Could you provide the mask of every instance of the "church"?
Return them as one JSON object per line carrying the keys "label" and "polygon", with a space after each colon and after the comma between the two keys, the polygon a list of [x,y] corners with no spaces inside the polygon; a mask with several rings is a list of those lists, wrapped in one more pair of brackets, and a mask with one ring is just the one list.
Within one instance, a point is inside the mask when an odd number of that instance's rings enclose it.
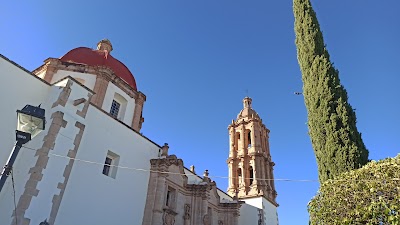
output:
{"label": "church", "polygon": [[159,144],[140,133],[144,120],[143,108],[146,101],[146,95],[139,91],[133,73],[121,62],[112,56],[113,47],[109,40],[103,39],[97,45],[97,49],[79,47],[71,50],[59,58],[48,58],[35,71],[28,71],[5,56],[0,55],[0,70],[3,81],[0,88],[2,110],[0,133],[0,166],[9,165],[15,142],[16,111],[27,105],[39,106],[45,113],[46,122],[42,131],[30,141],[22,145],[9,172],[3,170],[1,177],[5,184],[0,187],[0,225],[57,225],[90,224],[102,225],[119,224],[144,225],[278,225],[276,193],[274,182],[273,167],[269,146],[269,131],[260,117],[252,107],[252,99],[248,97],[243,98],[243,108],[228,127],[229,139],[229,150],[226,163],[229,169],[228,190],[221,190],[206,171],[198,175],[193,167],[187,168],[178,156],[169,154],[169,144]]}

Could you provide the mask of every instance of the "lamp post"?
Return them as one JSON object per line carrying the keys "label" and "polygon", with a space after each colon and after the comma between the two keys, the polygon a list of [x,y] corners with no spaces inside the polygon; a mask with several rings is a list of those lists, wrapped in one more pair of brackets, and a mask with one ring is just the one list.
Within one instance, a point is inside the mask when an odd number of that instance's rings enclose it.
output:
{"label": "lamp post", "polygon": [[22,145],[28,142],[40,132],[45,129],[45,109],[29,105],[27,105],[21,110],[17,110],[17,120],[16,141],[12,151],[0,175],[0,193],[7,178],[11,172],[12,168],[20,149]]}

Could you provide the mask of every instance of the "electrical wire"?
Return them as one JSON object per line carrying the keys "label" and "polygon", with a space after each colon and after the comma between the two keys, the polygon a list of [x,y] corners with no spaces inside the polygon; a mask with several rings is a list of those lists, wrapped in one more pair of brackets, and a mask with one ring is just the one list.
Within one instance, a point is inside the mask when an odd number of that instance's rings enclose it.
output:
{"label": "electrical wire", "polygon": [[[147,172],[151,172],[164,174],[179,175],[193,176],[198,177],[198,175],[196,174],[191,174],[179,173],[164,171],[153,170],[149,169],[137,168],[123,166],[111,165],[103,163],[80,159],[61,155],[48,152],[47,154],[57,157],[63,158],[67,159],[81,162],[91,164],[103,166],[106,165],[112,167],[130,170],[136,171]],[[305,179],[281,179],[277,178],[273,179],[265,178],[267,179],[258,179],[256,180],[263,181],[272,181],[293,182],[319,182],[319,180]],[[390,179],[384,179],[380,180],[374,179],[367,180],[369,179],[363,179],[359,180],[355,179],[352,181],[363,181],[367,182],[374,181],[391,181],[389,180],[396,181],[400,181],[400,178],[394,178]],[[223,176],[208,176],[208,178],[212,178],[227,179],[231,178],[236,179],[235,177]],[[22,148],[24,148],[35,151],[39,151],[36,149],[30,148],[26,146],[22,146]],[[336,181],[346,181],[344,180],[333,180]],[[243,178],[246,179],[253,179],[251,178]]]}

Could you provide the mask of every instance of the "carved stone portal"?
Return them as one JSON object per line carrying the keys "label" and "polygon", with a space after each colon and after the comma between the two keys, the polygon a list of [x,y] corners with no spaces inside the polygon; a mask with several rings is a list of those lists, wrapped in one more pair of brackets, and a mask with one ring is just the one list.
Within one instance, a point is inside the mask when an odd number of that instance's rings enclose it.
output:
{"label": "carved stone portal", "polygon": [[171,212],[170,210],[166,210],[164,213],[163,222],[164,225],[174,225],[175,221],[175,213]]}

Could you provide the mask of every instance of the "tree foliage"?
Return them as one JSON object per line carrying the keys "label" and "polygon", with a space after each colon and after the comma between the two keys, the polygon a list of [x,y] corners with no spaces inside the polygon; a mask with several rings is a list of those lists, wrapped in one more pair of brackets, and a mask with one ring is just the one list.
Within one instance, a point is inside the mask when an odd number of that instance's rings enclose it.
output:
{"label": "tree foliage", "polygon": [[341,173],[362,167],[368,162],[368,152],[356,127],[356,116],[354,111],[348,101],[348,96],[346,91],[340,82],[339,74],[330,61],[330,57],[325,46],[321,30],[314,11],[309,0],[294,0],[293,8],[295,19],[295,26],[297,53],[299,65],[302,73],[303,89],[303,93],[308,114],[308,126],[313,148],[315,153],[318,166],[320,182],[333,178]]}
{"label": "tree foliage", "polygon": [[377,162],[371,162],[359,169],[344,173],[333,179],[327,181],[322,184],[318,193],[308,204],[308,210],[310,214],[310,225],[347,225],[351,224],[374,225],[400,225],[400,153],[397,157],[387,159]]}

